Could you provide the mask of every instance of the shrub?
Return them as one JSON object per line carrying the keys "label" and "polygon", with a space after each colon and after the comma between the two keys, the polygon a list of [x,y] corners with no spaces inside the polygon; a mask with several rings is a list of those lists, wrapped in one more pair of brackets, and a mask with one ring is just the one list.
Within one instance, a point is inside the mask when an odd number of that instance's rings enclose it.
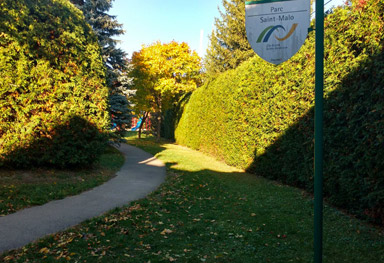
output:
{"label": "shrub", "polygon": [[104,84],[104,69],[97,40],[90,27],[84,20],[82,13],[66,0],[15,1],[5,0],[0,3],[0,140],[0,163],[15,166],[46,165],[62,166],[87,164],[92,161],[106,142],[106,136],[102,136],[109,125],[107,106],[108,91]]}
{"label": "shrub", "polygon": [[[232,165],[266,177],[304,188],[309,191],[313,191],[313,131],[314,79],[314,34],[311,33],[302,49],[290,60],[279,66],[270,65],[258,58],[252,58],[236,69],[225,73],[193,93],[176,130],[176,141],[181,144],[210,153]],[[325,79],[325,194],[331,203],[344,208],[360,216],[367,216],[378,222],[384,223],[384,179],[383,175],[384,161],[384,122],[383,62],[384,24],[383,17],[384,5],[381,1],[370,0],[363,6],[360,1],[350,7],[336,9],[326,18]]]}

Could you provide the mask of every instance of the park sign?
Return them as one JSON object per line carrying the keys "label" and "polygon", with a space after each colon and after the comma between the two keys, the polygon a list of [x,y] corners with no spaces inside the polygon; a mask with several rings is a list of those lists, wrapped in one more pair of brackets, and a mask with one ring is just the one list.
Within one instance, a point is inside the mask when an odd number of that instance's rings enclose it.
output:
{"label": "park sign", "polygon": [[245,2],[246,16],[246,28],[248,41],[253,49],[260,57],[269,62],[275,64],[279,64],[290,59],[293,55],[297,53],[300,48],[304,43],[307,36],[310,23],[310,0],[257,0],[255,1],[249,1]]}

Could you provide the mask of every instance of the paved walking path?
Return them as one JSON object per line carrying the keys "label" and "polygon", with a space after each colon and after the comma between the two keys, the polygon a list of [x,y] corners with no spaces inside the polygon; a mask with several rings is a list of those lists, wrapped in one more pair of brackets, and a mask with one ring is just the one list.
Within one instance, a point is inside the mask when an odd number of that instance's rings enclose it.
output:
{"label": "paved walking path", "polygon": [[125,155],[125,163],[121,169],[114,178],[102,185],[76,196],[68,197],[64,199],[50,202],[44,205],[25,209],[15,213],[0,218],[0,253],[12,249],[18,248],[47,235],[61,231],[78,224],[88,219],[102,214],[114,208],[125,205],[134,200],[142,198],[157,188],[165,180],[165,167],[163,163],[155,158],[151,155],[135,147],[124,144],[118,149]]}

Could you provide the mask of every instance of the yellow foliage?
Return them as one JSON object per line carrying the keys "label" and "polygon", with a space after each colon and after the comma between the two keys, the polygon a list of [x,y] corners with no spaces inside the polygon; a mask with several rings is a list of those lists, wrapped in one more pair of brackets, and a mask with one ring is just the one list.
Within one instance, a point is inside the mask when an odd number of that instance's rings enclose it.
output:
{"label": "yellow foliage", "polygon": [[142,50],[133,53],[131,62],[133,66],[132,76],[134,77],[135,88],[137,89],[135,101],[136,107],[138,111],[152,111],[160,113],[178,100],[178,98],[184,94],[195,90],[201,83],[201,59],[196,52],[191,50],[187,43],[178,43],[174,41],[167,44],[163,44],[159,41],[147,46],[142,46]]}

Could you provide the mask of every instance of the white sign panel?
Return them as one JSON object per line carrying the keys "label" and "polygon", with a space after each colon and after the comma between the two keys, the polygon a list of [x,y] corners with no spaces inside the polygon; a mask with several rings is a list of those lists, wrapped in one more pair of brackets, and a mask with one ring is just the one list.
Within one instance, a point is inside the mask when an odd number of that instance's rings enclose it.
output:
{"label": "white sign panel", "polygon": [[305,41],[308,33],[308,29],[310,25],[310,0],[260,0],[256,1],[248,1],[245,3],[246,13],[246,28],[248,41],[253,49],[260,57],[269,62],[275,64],[279,64],[291,58],[298,51]]}

